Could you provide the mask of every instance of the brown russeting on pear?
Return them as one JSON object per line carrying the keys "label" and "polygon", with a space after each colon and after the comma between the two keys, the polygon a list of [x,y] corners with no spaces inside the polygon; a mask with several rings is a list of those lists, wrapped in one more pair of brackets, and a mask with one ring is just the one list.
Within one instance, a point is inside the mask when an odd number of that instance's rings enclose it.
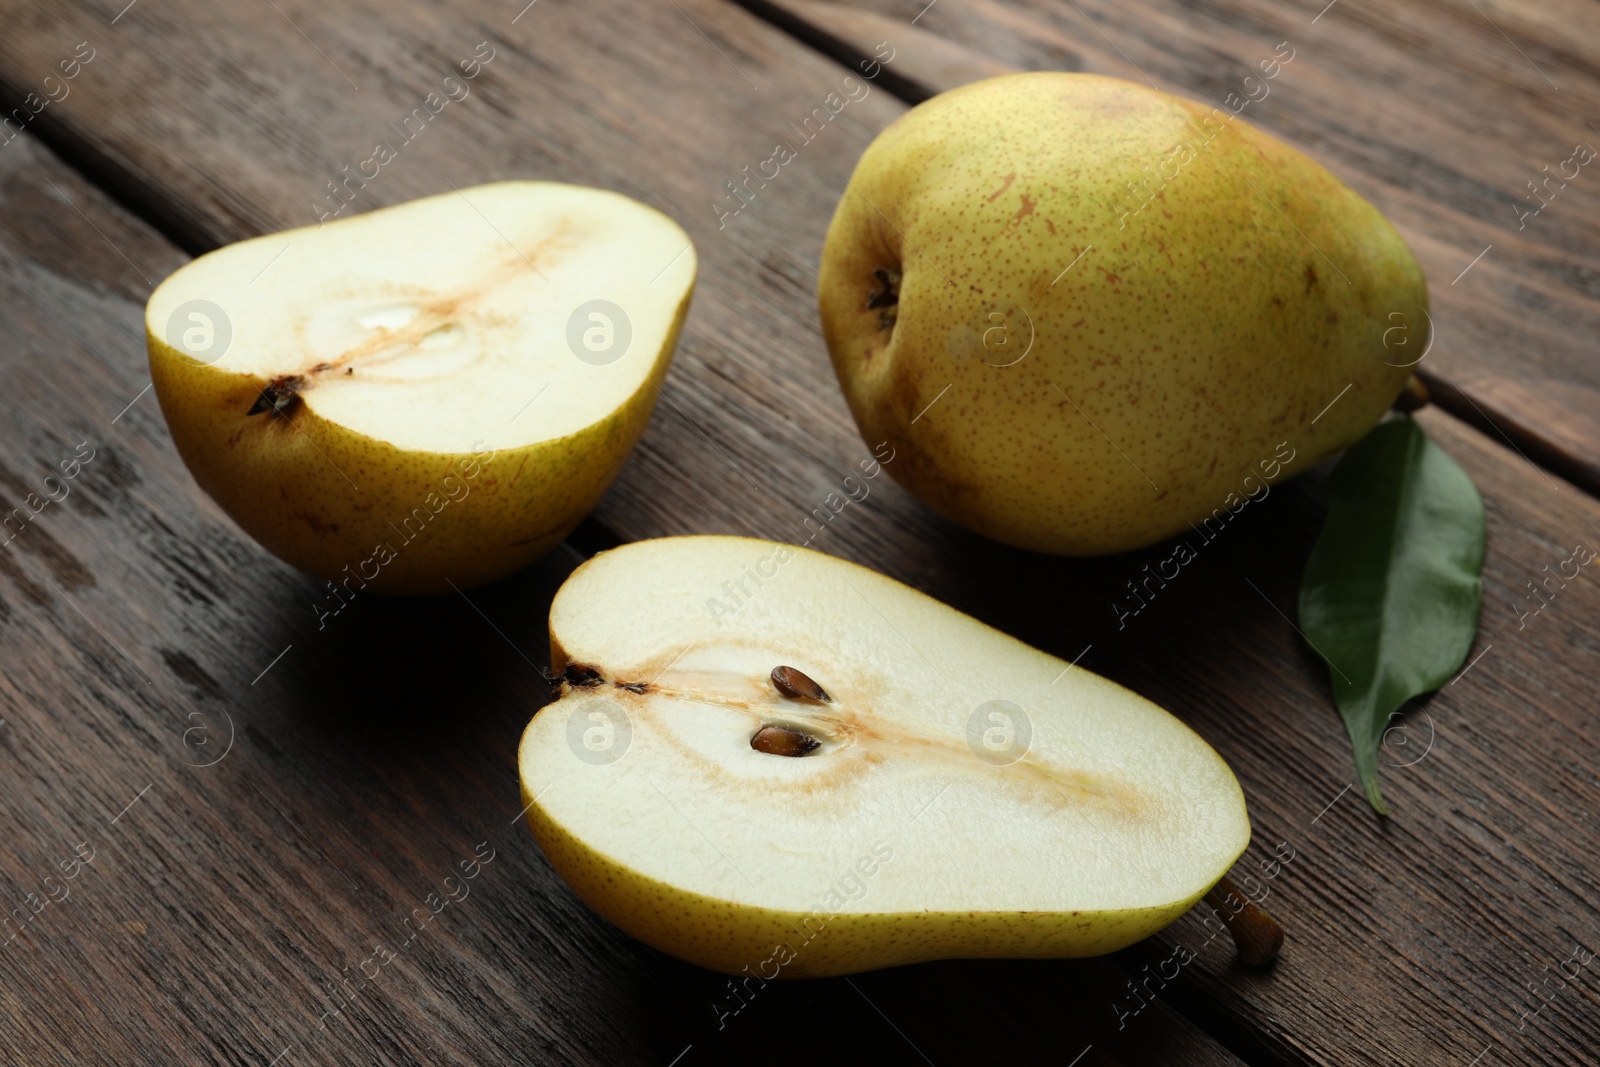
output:
{"label": "brown russeting on pear", "polygon": [[804,673],[794,668],[780,665],[771,671],[771,679],[776,689],[784,696],[796,699],[830,703],[832,699],[817,683]]}
{"label": "brown russeting on pear", "polygon": [[819,742],[810,735],[786,726],[768,724],[760,728],[751,739],[751,747],[758,751],[769,754],[790,757],[799,757],[807,755],[819,747]]}

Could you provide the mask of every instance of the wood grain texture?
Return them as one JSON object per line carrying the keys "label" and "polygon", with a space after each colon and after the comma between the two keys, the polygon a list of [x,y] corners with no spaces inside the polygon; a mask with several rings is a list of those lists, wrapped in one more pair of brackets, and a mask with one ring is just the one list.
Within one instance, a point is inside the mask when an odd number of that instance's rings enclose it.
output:
{"label": "wood grain texture", "polygon": [[[1600,189],[1588,165],[1567,164],[1578,144],[1600,151],[1600,17],[1582,0],[1554,4],[1352,0],[1307,3],[1243,0],[1201,5],[1179,0],[1072,0],[846,0],[740,0],[747,6],[846,64],[870,54],[879,40],[908,41],[890,88],[913,102],[1001,69],[1087,71],[1127,78],[1223,107],[1230,93],[1265,97],[1244,106],[1240,116],[1311,155],[1379,207],[1408,240],[1430,282],[1435,343],[1417,367],[1447,409],[1594,493],[1600,493],[1600,367],[1593,355],[1600,322]],[[1272,80],[1260,81],[1259,62],[1272,59],[1278,42],[1288,42],[1295,56]]]}
{"label": "wood grain texture", "polygon": [[[202,495],[178,461],[147,385],[141,313],[149,282],[182,264],[184,255],[22,136],[0,151],[0,324],[8,389],[0,401],[0,498],[7,510],[46,490],[58,494],[0,547],[0,807],[11,828],[0,861],[0,902],[19,916],[0,932],[0,1045],[6,1062],[34,1064],[667,1063],[687,1051],[680,1063],[977,1062],[998,1046],[1017,1062],[1054,1062],[1091,1048],[1082,1064],[1232,1066],[1241,1062],[1165,1004],[1138,1031],[1119,1034],[1112,1018],[1061,1010],[1127,979],[1116,962],[1091,960],[1020,971],[993,964],[944,964],[855,979],[771,986],[720,1027],[715,1007],[730,1004],[724,979],[664,957],[620,934],[585,909],[549,870],[519,818],[514,748],[523,725],[544,700],[548,598],[579,557],[566,548],[517,577],[463,597],[358,601],[317,627],[321,584],[265,557]],[[93,456],[58,483],[81,441]],[[604,542],[615,535],[589,528],[583,540]],[[798,1042],[794,1020],[817,1020]]]}
{"label": "wood grain texture", "polygon": [[[457,600],[357,602],[319,634],[309,600],[318,586],[259,553],[192,487],[147,396],[118,420],[72,496],[34,520],[55,546],[0,554],[7,637],[1,736],[17,769],[0,796],[17,829],[5,876],[18,899],[79,841],[105,842],[67,904],[44,909],[6,988],[5,1036],[44,1060],[267,1062],[293,1040],[286,1062],[670,1062],[813,1062],[1035,1062],[1111,1064],[1236,1062],[1167,1006],[1173,1003],[1252,1063],[1463,1064],[1490,1046],[1501,1063],[1589,1064],[1596,1044],[1592,971],[1527,1020],[1522,987],[1596,936],[1593,676],[1599,603],[1587,570],[1518,631],[1516,599],[1600,519],[1595,502],[1523,465],[1514,453],[1437,413],[1423,421],[1483,487],[1491,516],[1483,660],[1407,721],[1413,748],[1399,745],[1384,786],[1399,815],[1383,824],[1345,792],[1351,762],[1320,664],[1284,617],[1321,515],[1319,475],[1280,487],[1241,514],[1121,629],[1112,605],[1173,547],[1091,562],[1048,559],[991,545],[935,519],[886,479],[826,524],[816,547],[871,565],[1166,704],[1217,747],[1241,776],[1258,838],[1236,876],[1254,872],[1291,934],[1284,960],[1268,975],[1240,973],[1194,919],[1108,963],[949,963],[767,990],[721,1032],[709,1007],[722,982],[646,951],[590,916],[553,878],[515,816],[514,737],[540,699],[544,605],[572,555]],[[869,450],[857,439],[821,351],[811,292],[824,223],[861,147],[901,109],[879,90],[849,107],[723,229],[710,201],[837,86],[845,72],[731,6],[543,2],[510,26],[510,9],[291,5],[248,15],[173,2],[91,14],[14,12],[0,47],[0,73],[13,87],[89,33],[107,42],[61,107],[38,118],[45,135],[191,249],[312,219],[309,202],[480,39],[500,48],[464,102],[450,104],[367,191],[361,207],[500,177],[538,176],[608,185],[664,208],[690,228],[702,258],[701,286],[675,369],[646,440],[600,509],[590,539],[727,531],[788,538]],[[15,338],[2,458],[25,486],[144,386],[139,308],[148,284],[181,261],[172,247],[16,140],[3,149],[6,336]],[[346,1013],[320,1029],[338,987],[483,840],[498,856]],[[1141,1012],[1124,987],[1182,942],[1200,955]],[[232,720],[236,749],[209,769],[185,730]],[[1296,854],[1269,882],[1260,866],[1281,841]],[[103,825],[147,783],[153,787],[113,828]]]}

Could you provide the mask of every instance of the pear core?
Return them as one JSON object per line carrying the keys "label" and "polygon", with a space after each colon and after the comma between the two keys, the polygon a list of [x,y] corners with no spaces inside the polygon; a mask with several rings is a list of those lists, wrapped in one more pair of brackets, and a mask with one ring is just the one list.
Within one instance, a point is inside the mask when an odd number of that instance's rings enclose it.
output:
{"label": "pear core", "polygon": [[[1025,645],[886,577],[815,552],[740,537],[686,537],[636,543],[599,555],[578,569],[558,593],[551,610],[552,664],[569,665],[559,700],[539,712],[523,735],[519,764],[529,823],[555,869],[600,914],[651,945],[706,966],[735,973],[789,945],[786,977],[837,974],[939,957],[1068,957],[1114,951],[1159,929],[1186,910],[1223,875],[1249,842],[1249,822],[1237,780],[1213,750],[1171,715],[1131,692]],[[726,581],[760,573],[752,595],[730,619],[709,608]],[[831,699],[796,699],[773,685],[774,662],[804,676]],[[814,740],[803,754],[753,747],[752,736],[771,727]]]}

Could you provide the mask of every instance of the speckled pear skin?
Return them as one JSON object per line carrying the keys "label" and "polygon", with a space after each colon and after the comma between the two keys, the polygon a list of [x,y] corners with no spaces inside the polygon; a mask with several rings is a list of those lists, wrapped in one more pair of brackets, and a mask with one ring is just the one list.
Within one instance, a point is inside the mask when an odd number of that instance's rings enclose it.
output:
{"label": "speckled pear skin", "polygon": [[[979,533],[1024,548],[1073,556],[1123,552],[1170,536],[1243,498],[1264,480],[1278,481],[1355,442],[1386,412],[1429,337],[1425,278],[1401,237],[1373,206],[1315,162],[1229,113],[1122,80],[1089,74],[1029,73],[986,80],[940,95],[899,118],[864,153],[828,230],[818,284],[823,332],[846,399],[866,441],[890,441],[899,453],[889,472],[927,505]],[[877,272],[901,273],[895,307],[868,307],[884,286]]]}
{"label": "speckled pear skin", "polygon": [[156,393],[177,449],[199,485],[251,536],[279,558],[308,573],[359,589],[398,594],[429,594],[473,587],[513,573],[553,549],[599,500],[642,435],[671,360],[692,294],[689,288],[646,381],[618,409],[596,423],[563,438],[492,452],[446,453],[406,450],[318,417],[310,405],[298,405],[290,420],[266,414],[244,417],[268,380],[200,363],[147,329],[150,366]]}
{"label": "speckled pear skin", "polygon": [[[1090,957],[1117,951],[1156,933],[1186,913],[1204,894],[1168,907],[1085,912],[858,912],[820,892],[813,911],[790,911],[737,903],[689,891],[639,874],[579,840],[543,812],[524,781],[522,791],[529,827],[555,871],[588,906],[621,930],[663,952],[711,970],[766,979],[830,977],[941,959]],[[878,863],[883,852],[863,856]]]}

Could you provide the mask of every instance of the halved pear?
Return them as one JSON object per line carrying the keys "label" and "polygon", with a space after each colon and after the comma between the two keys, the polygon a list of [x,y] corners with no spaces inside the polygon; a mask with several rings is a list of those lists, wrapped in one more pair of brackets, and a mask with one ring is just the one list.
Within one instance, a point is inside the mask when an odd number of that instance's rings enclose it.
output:
{"label": "halved pear", "polygon": [[459,190],[337,221],[240,242],[202,256],[166,279],[148,302],[146,320],[152,381],[178,450],[201,486],[250,534],[282,559],[315,575],[390,592],[427,592],[476,584],[510,573],[552,548],[597,503],[647,424],[691,298],[697,263],[690,239],[674,221],[642,204],[612,192],[553,183],[509,182]]}
{"label": "halved pear", "polygon": [[656,948],[709,968],[767,978],[836,975],[942,957],[1082,957],[1116,950],[1151,934],[1181,915],[1224,875],[1249,842],[1250,827],[1239,784],[1218,754],[1176,718],[1126,689],[1028,646],[889,578],[816,552],[744,538],[700,536],[638,542],[598,555],[575,571],[554,599],[550,620],[553,668],[563,672],[560,699],[539,712],[523,735],[518,760],[528,822],[555,870],[603,917]]}

